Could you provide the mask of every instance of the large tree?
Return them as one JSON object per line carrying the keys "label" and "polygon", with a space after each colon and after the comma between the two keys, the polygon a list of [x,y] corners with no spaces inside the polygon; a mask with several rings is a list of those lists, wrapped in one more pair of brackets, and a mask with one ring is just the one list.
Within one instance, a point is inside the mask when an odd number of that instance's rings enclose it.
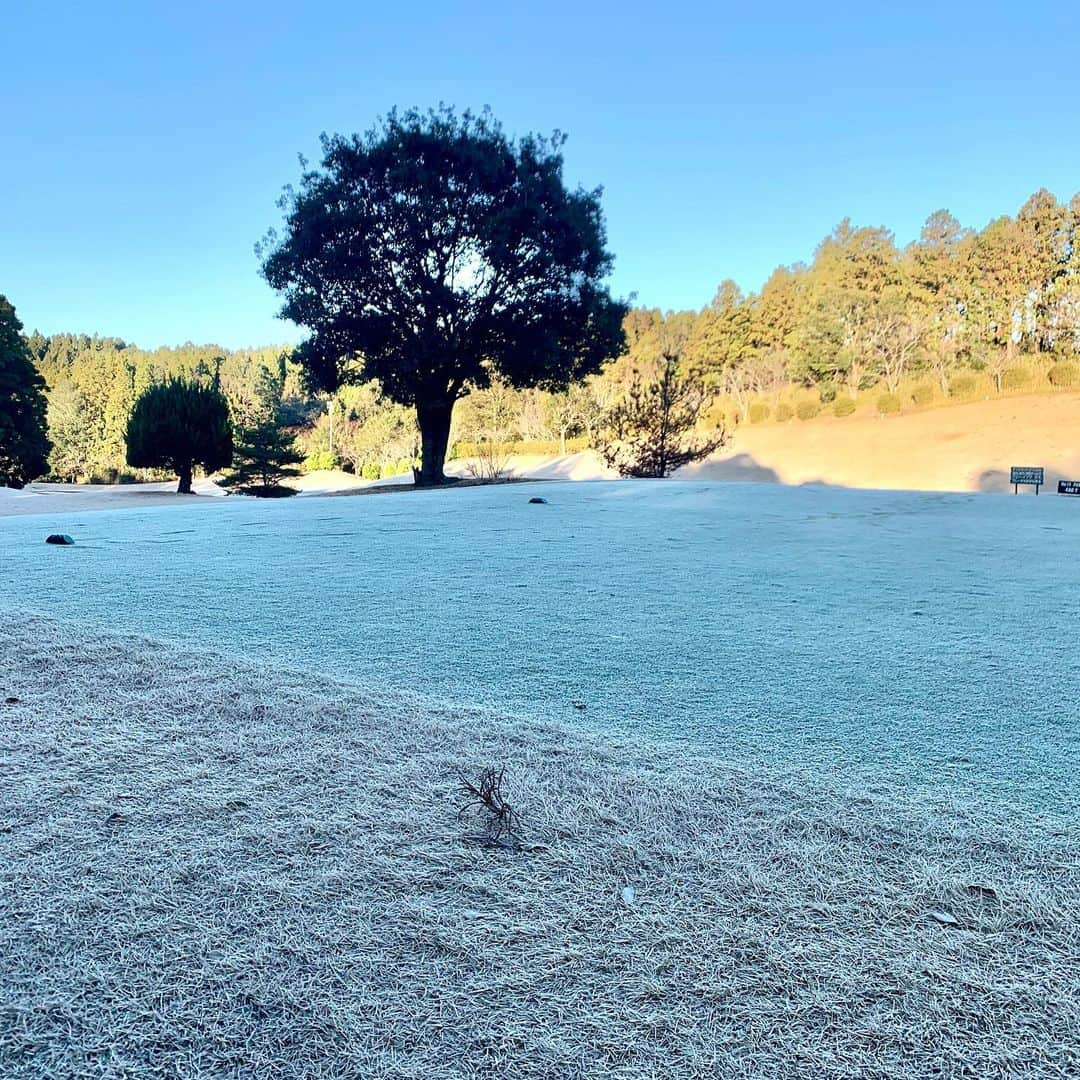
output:
{"label": "large tree", "polygon": [[178,378],[172,378],[148,387],[134,404],[126,431],[127,463],[135,467],[169,469],[179,477],[178,494],[190,494],[194,467],[199,466],[209,472],[229,466],[233,455],[232,434],[227,400],[216,385]]}
{"label": "large tree", "polygon": [[46,413],[45,382],[35,368],[13,305],[0,294],[0,486],[21,487],[47,470],[50,444],[46,434]]}
{"label": "large tree", "polygon": [[623,303],[613,300],[603,282],[613,263],[606,247],[599,191],[568,190],[562,179],[562,136],[510,139],[489,113],[461,115],[443,106],[429,112],[394,113],[364,135],[324,137],[322,164],[305,172],[297,189],[287,189],[281,205],[287,217],[284,235],[269,234],[259,248],[265,279],[285,297],[282,315],[311,332],[295,355],[317,386],[330,391],[346,383],[377,378],[388,398],[416,409],[422,444],[418,484],[441,484],[454,403],[470,389],[487,387],[495,376],[514,386],[558,390],[590,373],[622,349]]}

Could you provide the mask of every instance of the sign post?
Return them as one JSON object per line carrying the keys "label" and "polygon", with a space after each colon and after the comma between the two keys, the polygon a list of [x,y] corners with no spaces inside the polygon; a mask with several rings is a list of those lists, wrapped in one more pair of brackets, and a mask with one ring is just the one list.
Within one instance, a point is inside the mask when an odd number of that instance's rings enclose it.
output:
{"label": "sign post", "polygon": [[1080,496],[1080,481],[1074,480],[1065,480],[1063,479],[1058,481],[1058,495]]}
{"label": "sign post", "polygon": [[1034,485],[1037,496],[1040,488],[1044,483],[1044,469],[1040,467],[1012,466],[1010,472],[1010,481],[1014,486],[1014,494],[1018,493],[1019,484]]}

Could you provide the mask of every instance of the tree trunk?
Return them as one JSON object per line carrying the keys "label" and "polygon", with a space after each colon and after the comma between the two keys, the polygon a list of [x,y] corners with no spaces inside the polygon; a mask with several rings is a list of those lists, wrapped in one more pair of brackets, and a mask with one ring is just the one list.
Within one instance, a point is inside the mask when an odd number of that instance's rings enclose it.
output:
{"label": "tree trunk", "polygon": [[177,470],[179,478],[179,482],[177,490],[177,494],[191,494],[192,484],[192,476],[193,468],[191,464],[177,465]]}
{"label": "tree trunk", "polygon": [[417,403],[417,419],[421,434],[421,466],[419,470],[414,469],[414,482],[419,487],[438,486],[447,483],[444,468],[448,445],[453,406],[454,402],[450,399]]}

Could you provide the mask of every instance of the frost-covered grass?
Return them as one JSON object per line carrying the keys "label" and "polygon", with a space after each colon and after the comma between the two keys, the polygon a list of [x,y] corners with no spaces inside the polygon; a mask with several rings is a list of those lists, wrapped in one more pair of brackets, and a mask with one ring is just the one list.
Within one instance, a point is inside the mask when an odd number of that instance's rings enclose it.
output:
{"label": "frost-covered grass", "polygon": [[[482,705],[528,718],[676,740],[741,762],[767,759],[772,767],[815,765],[836,780],[887,792],[900,785],[929,802],[1008,805],[1015,812],[1079,821],[1080,590],[1076,589],[1080,500],[789,488],[773,485],[647,482],[523,485],[437,492],[278,501],[215,499],[183,507],[0,519],[0,605],[189,644],[218,646],[278,665],[348,677],[378,688],[423,692],[438,704]],[[50,550],[41,541],[54,530],[72,534],[76,547]],[[528,505],[533,493],[548,498],[547,506]]]}
{"label": "frost-covered grass", "polygon": [[[836,785],[816,768],[774,767],[767,758],[736,765],[701,752],[458,709],[156,643],[10,615],[0,621],[0,702],[0,777],[0,1073],[3,1077],[570,1077],[779,1077],[1075,1076],[1080,1068],[1080,875],[1075,836],[1043,818],[961,800],[931,806],[906,788],[860,791]],[[457,817],[459,771],[507,763],[507,794],[523,815],[522,851],[491,850],[466,840],[476,824]]]}

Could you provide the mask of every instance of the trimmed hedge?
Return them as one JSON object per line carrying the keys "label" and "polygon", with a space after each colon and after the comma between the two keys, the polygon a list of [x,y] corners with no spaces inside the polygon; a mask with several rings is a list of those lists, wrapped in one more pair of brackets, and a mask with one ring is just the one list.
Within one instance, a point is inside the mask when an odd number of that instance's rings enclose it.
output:
{"label": "trimmed hedge", "polygon": [[769,419],[772,411],[767,403],[755,402],[750,405],[748,411],[749,421],[753,424],[761,423]]}
{"label": "trimmed hedge", "polygon": [[819,415],[821,408],[818,403],[811,401],[804,401],[799,403],[796,410],[796,414],[800,420],[804,421],[813,419]]}
{"label": "trimmed hedge", "polygon": [[857,405],[855,400],[848,396],[836,397],[832,409],[833,415],[840,418],[852,415],[856,410]]}
{"label": "trimmed hedge", "polygon": [[777,406],[775,417],[778,422],[786,422],[792,419],[794,415],[794,411],[791,405],[785,402]]}
{"label": "trimmed hedge", "polygon": [[878,412],[882,415],[892,415],[900,413],[902,408],[902,401],[897,394],[887,393],[880,396],[877,400],[877,406]]}

